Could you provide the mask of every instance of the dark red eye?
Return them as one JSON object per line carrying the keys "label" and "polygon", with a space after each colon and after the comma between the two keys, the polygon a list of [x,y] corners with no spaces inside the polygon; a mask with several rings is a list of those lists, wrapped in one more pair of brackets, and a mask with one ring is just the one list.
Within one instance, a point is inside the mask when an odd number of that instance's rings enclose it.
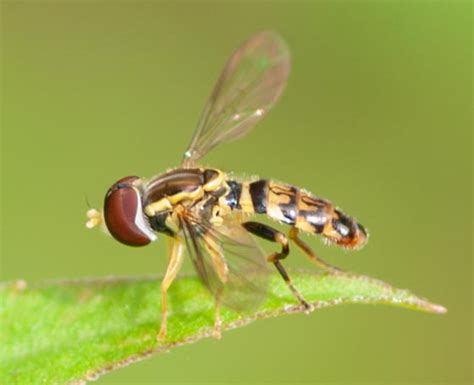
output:
{"label": "dark red eye", "polygon": [[104,214],[105,222],[109,231],[114,238],[120,242],[130,246],[144,246],[156,239],[156,236],[150,227],[143,214],[141,198],[139,190],[132,183],[140,178],[134,176],[130,176],[121,179],[114,184],[109,190],[106,195],[104,205]]}

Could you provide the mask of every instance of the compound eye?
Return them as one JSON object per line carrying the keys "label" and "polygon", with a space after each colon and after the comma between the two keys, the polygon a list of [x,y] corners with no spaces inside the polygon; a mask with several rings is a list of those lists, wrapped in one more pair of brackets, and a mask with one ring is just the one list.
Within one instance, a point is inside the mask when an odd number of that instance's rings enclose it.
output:
{"label": "compound eye", "polygon": [[109,231],[114,238],[120,242],[130,246],[142,246],[146,245],[157,238],[146,221],[143,213],[140,192],[132,183],[140,178],[134,176],[130,176],[121,179],[114,184],[109,190],[106,195],[104,205],[104,216],[105,222]]}

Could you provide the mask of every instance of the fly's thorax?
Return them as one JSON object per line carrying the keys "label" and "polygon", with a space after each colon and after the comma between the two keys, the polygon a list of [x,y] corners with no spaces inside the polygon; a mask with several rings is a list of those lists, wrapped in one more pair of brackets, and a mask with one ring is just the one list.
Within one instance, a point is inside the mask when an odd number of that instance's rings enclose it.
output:
{"label": "fly's thorax", "polygon": [[226,184],[224,175],[220,170],[205,168],[178,168],[151,179],[144,185],[144,211],[153,229],[156,231],[171,235],[179,231],[179,224],[178,211],[184,208],[191,209],[198,208],[204,202],[208,201],[210,197],[218,197],[226,193],[228,189]]}
{"label": "fly's thorax", "polygon": [[178,168],[158,176],[148,181],[144,187],[144,201],[145,213],[150,217],[156,214],[167,210],[171,210],[178,204],[193,204],[204,197],[207,193],[211,193],[220,189],[225,183],[223,173],[217,169],[197,168],[192,169],[184,168]]}

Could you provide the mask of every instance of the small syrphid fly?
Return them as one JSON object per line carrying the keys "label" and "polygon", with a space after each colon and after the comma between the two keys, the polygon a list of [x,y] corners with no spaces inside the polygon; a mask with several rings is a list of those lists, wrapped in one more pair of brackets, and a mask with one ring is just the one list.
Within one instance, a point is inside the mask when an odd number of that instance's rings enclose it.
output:
{"label": "small syrphid fly", "polygon": [[[277,101],[285,88],[290,69],[290,55],[286,44],[276,32],[265,31],[254,35],[232,54],[217,82],[198,124],[189,146],[185,152],[181,166],[149,179],[131,175],[118,180],[106,193],[103,212],[93,209],[88,211],[87,227],[92,228],[104,221],[107,229],[116,240],[130,246],[143,246],[155,241],[160,233],[166,235],[171,242],[168,268],[161,283],[162,311],[158,340],[165,340],[167,327],[167,292],[182,265],[184,249],[188,251],[200,279],[215,298],[216,308],[213,335],[220,338],[220,304],[238,311],[258,306],[266,296],[270,262],[274,265],[298,301],[310,312],[311,307],[293,284],[282,263],[289,253],[289,239],[318,266],[327,271],[338,270],[317,256],[308,245],[299,238],[299,232],[319,234],[331,243],[354,249],[363,246],[367,240],[367,233],[364,227],[331,203],[297,187],[265,179],[238,180],[215,168],[200,167],[197,162],[211,150],[221,144],[242,138],[264,117]],[[291,227],[288,235],[266,224],[248,220],[252,214],[263,214]],[[266,257],[251,234],[279,244],[281,250]]]}

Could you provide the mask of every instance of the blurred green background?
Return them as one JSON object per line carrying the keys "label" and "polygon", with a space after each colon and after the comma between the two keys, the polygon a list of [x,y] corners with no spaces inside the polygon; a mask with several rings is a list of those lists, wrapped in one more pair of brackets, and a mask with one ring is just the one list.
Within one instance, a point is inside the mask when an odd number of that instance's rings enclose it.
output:
{"label": "blurred green background", "polygon": [[[150,176],[178,164],[209,93],[228,55],[247,37],[263,29],[275,29],[285,37],[292,51],[293,65],[289,85],[280,103],[248,138],[215,151],[205,162],[243,176],[254,174],[296,184],[333,201],[364,224],[372,235],[364,250],[352,253],[324,245],[316,237],[307,239],[325,259],[348,270],[367,274],[412,290],[446,306],[450,312],[442,317],[383,307],[347,306],[260,322],[225,334],[221,341],[209,340],[186,346],[103,377],[96,384],[228,383],[470,384],[472,380],[472,124],[471,2],[435,1],[212,2],[40,1],[2,2],[2,165],[1,280],[22,278],[34,281],[50,278],[163,273],[166,263],[164,241],[144,249],[131,249],[84,227],[87,196],[93,207],[100,206],[106,190],[117,178],[132,174]],[[311,267],[300,253],[294,252],[286,265]]]}

